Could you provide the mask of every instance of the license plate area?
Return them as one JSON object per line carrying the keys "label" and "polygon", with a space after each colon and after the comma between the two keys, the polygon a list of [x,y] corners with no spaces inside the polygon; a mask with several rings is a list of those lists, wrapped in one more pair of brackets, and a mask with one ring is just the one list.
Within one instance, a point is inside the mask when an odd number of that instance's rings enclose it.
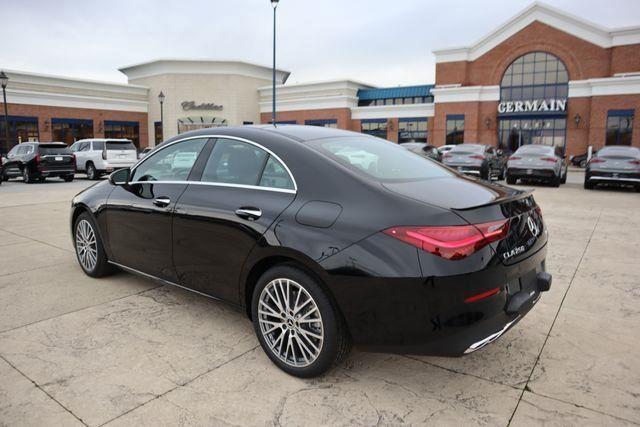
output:
{"label": "license plate area", "polygon": [[63,157],[61,156],[55,156],[55,161],[62,161],[63,159]]}

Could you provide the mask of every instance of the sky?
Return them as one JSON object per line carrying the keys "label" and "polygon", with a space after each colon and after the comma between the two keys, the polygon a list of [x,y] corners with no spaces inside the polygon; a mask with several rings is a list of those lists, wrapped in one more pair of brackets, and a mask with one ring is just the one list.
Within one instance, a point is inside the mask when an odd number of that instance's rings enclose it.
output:
{"label": "sky", "polygon": [[[127,78],[117,68],[159,58],[220,59],[236,59],[270,66],[272,51],[272,9],[268,0],[107,0],[0,0],[2,23],[0,27],[0,69],[7,69],[125,83]],[[531,0],[440,0],[281,0],[277,10],[277,67],[291,72],[289,84],[347,78],[379,86],[390,86],[433,83],[435,68],[432,50],[470,45],[531,4]],[[606,28],[640,26],[640,0],[550,0],[546,3]]]}

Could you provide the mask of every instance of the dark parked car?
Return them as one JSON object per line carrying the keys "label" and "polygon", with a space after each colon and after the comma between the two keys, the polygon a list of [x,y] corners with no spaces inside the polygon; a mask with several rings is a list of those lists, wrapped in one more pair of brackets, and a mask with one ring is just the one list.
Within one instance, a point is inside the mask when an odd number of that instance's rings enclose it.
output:
{"label": "dark parked car", "polygon": [[640,191],[640,148],[627,146],[607,146],[598,151],[596,155],[591,158],[586,168],[585,175],[584,188],[591,189],[600,184],[631,185]]}
{"label": "dark parked car", "polygon": [[66,144],[59,142],[46,143],[34,142],[29,142],[16,145],[9,151],[3,173],[4,180],[16,177],[22,177],[25,183],[32,183],[36,181],[43,181],[49,177],[59,177],[68,182],[73,181],[76,169],[76,164],[75,157]]}
{"label": "dark parked car", "polygon": [[551,285],[551,277],[545,270],[547,232],[539,209],[530,193],[470,178],[375,137],[335,129],[292,125],[205,129],[182,134],[162,144],[131,169],[117,170],[108,179],[78,194],[72,201],[71,226],[79,265],[91,277],[105,276],[115,266],[204,294],[240,307],[252,320],[259,342],[272,361],[287,373],[303,377],[319,375],[346,356],[352,343],[369,350],[454,356],[470,353],[497,339],[523,317]]}
{"label": "dark parked car", "polygon": [[504,179],[504,162],[495,148],[489,145],[471,144],[466,143],[454,146],[451,150],[443,154],[442,160],[444,164],[460,171],[461,173],[478,176],[486,180],[495,177],[499,179]]}
{"label": "dark parked car", "polygon": [[442,155],[437,148],[425,143],[413,142],[406,143],[400,144],[401,147],[420,155],[424,157],[430,158],[437,161],[441,161]]}
{"label": "dark parked car", "polygon": [[564,156],[560,147],[556,147],[543,145],[530,144],[521,146],[508,158],[506,173],[506,179],[508,184],[516,184],[517,180],[545,182],[549,183],[553,186],[558,187],[562,184],[566,183],[567,175],[567,166],[564,160]]}

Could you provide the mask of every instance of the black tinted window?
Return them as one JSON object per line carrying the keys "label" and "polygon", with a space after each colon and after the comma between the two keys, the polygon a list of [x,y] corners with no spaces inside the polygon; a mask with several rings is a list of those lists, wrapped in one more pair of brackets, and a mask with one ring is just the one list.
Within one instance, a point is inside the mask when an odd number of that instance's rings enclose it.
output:
{"label": "black tinted window", "polygon": [[260,184],[261,173],[265,167],[265,163],[268,155],[264,150],[250,144],[234,140],[224,139],[218,139],[206,164],[201,180],[207,182],[213,182],[255,186]]}
{"label": "black tinted window", "polygon": [[265,167],[259,184],[260,186],[284,189],[294,189],[294,185],[289,174],[283,165],[278,160],[271,156],[269,157]]}
{"label": "black tinted window", "polygon": [[180,142],[167,147],[147,157],[135,170],[131,182],[144,181],[186,181],[197,158],[207,141],[207,137]]}
{"label": "black tinted window", "polygon": [[41,145],[37,148],[40,155],[71,154],[71,150],[67,147],[63,145]]}
{"label": "black tinted window", "polygon": [[104,148],[104,141],[93,141],[93,150],[103,150]]}
{"label": "black tinted window", "polygon": [[107,150],[134,150],[135,152],[136,148],[135,145],[130,141],[107,141],[106,144]]}

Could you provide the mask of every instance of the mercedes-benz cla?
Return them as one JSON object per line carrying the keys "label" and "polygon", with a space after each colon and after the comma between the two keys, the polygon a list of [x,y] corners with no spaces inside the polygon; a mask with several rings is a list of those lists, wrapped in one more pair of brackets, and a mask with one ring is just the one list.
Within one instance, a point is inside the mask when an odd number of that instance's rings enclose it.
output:
{"label": "mercedes-benz cla", "polygon": [[115,171],[109,178],[74,197],[70,219],[79,266],[91,277],[104,276],[117,267],[225,301],[244,310],[253,323],[259,341],[269,358],[281,369],[296,376],[309,377],[323,373],[346,356],[352,344],[375,351],[454,356],[470,353],[495,340],[524,316],[551,285],[551,276],[545,272],[547,233],[539,208],[529,193],[467,177],[384,140],[353,132],[306,126],[248,127],[200,130],[169,139],[130,169]]}

